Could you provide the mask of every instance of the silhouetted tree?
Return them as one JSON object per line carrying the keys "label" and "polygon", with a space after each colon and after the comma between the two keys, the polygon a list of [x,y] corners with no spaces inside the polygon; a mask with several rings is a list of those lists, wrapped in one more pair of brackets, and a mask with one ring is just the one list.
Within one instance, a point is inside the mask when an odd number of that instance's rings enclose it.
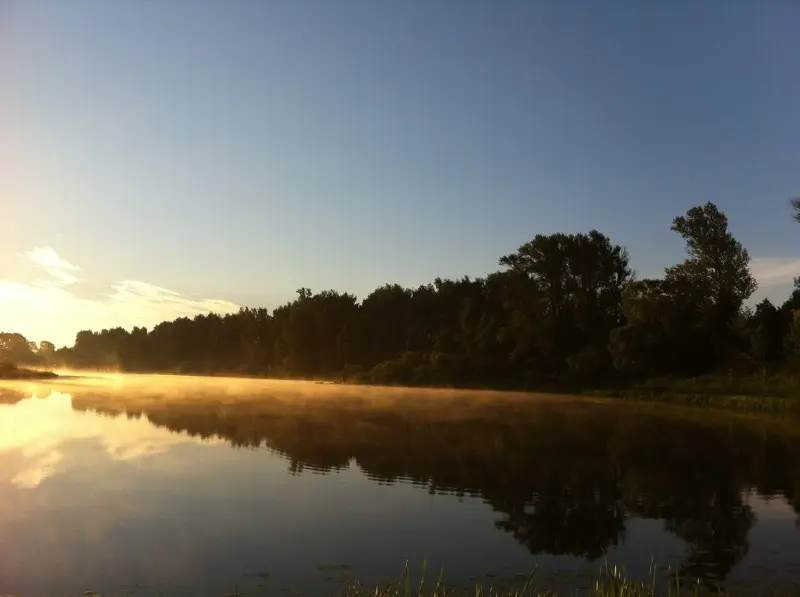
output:
{"label": "silhouetted tree", "polygon": [[800,198],[795,198],[790,200],[790,203],[794,212],[793,217],[796,222],[800,223]]}
{"label": "silhouetted tree", "polygon": [[672,228],[685,239],[689,259],[666,270],[666,279],[680,282],[698,289],[708,297],[709,301],[707,317],[716,355],[721,356],[728,349],[731,341],[731,323],[744,303],[757,289],[757,284],[749,269],[750,258],[748,252],[729,231],[727,217],[711,201],[702,206],[694,207],[687,211],[686,215],[675,218]]}
{"label": "silhouetted tree", "polygon": [[43,361],[37,353],[37,348],[35,342],[31,342],[24,336],[18,333],[0,332],[0,362],[6,361],[17,364],[39,364]]}
{"label": "silhouetted tree", "polygon": [[499,259],[500,270],[481,278],[443,279],[412,288],[386,283],[360,301],[351,294],[300,288],[295,299],[273,310],[246,308],[230,315],[205,314],[161,323],[151,329],[80,331],[71,350],[21,349],[23,358],[41,358],[44,352],[55,364],[136,371],[199,373],[221,372],[294,377],[357,378],[380,383],[427,384],[579,384],[614,383],[661,375],[695,375],[736,367],[747,374],[793,363],[800,367],[800,324],[795,325],[795,312],[800,312],[800,286],[779,309],[765,301],[751,312],[743,306],[756,288],[746,249],[729,232],[727,217],[712,203],[705,203],[674,219],[671,228],[684,239],[689,258],[666,269],[662,279],[635,280],[626,249],[599,232],[541,234]]}
{"label": "silhouetted tree", "polygon": [[[512,271],[527,276],[531,284],[520,286],[511,304],[514,313],[511,320],[512,334],[517,342],[517,352],[524,354],[539,372],[561,371],[570,363],[569,359],[593,351],[605,355],[609,332],[620,323],[621,313],[620,303],[623,290],[632,277],[627,251],[597,231],[586,234],[567,234],[538,235],[531,241],[521,246],[517,252],[502,257],[499,263]],[[601,373],[604,364],[602,357],[591,363],[589,373]],[[573,359],[572,363],[588,363],[587,359]]]}

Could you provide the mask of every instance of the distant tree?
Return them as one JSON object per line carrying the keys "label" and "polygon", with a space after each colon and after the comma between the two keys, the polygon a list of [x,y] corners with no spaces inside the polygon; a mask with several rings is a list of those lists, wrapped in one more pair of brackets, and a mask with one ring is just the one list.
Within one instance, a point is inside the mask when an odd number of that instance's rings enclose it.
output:
{"label": "distant tree", "polygon": [[559,370],[565,366],[570,356],[585,353],[579,358],[573,359],[573,363],[583,372],[590,363],[600,363],[596,356],[588,357],[584,350],[594,346],[606,346],[609,332],[621,322],[621,300],[623,289],[633,276],[627,251],[596,230],[585,234],[564,234],[538,235],[531,241],[521,246],[517,252],[501,257],[499,263],[510,271],[527,277],[531,284],[525,285],[518,283],[511,307],[513,312],[510,325],[517,344],[517,354],[523,354],[541,370]]}
{"label": "distant tree", "polygon": [[749,269],[750,257],[747,250],[733,236],[728,229],[728,218],[713,203],[709,202],[704,205],[691,208],[685,215],[674,218],[672,229],[680,234],[685,241],[689,258],[680,264],[667,268],[666,279],[697,289],[709,298],[711,303],[707,316],[710,334],[715,341],[713,346],[714,358],[720,359],[730,350],[732,341],[731,324],[745,302],[757,289],[757,283]]}
{"label": "distant tree", "polygon": [[35,343],[30,341],[23,335],[18,333],[0,332],[0,361],[9,361],[16,364],[35,364],[39,363],[41,359],[36,353],[36,347]]}
{"label": "distant tree", "polygon": [[707,347],[709,342],[709,336],[703,316],[708,304],[708,299],[701,290],[689,284],[684,280],[654,280],[646,279],[630,283],[625,290],[622,303],[626,324],[612,331],[609,348],[616,368],[622,372],[638,375],[648,375],[672,373],[696,373],[710,366]]}
{"label": "distant tree", "polygon": [[781,313],[768,299],[764,299],[756,307],[754,312],[750,318],[750,342],[753,355],[763,365],[774,362],[783,356],[784,348],[784,339],[788,331]]}
{"label": "distant tree", "polygon": [[55,351],[55,346],[52,342],[46,341],[41,341],[38,348],[38,352],[47,355],[52,355]]}
{"label": "distant tree", "polygon": [[[539,234],[499,260],[499,270],[481,278],[438,278],[411,288],[386,282],[360,301],[352,294],[299,288],[295,299],[273,310],[246,308],[232,314],[209,313],[162,322],[152,328],[84,330],[77,334],[73,348],[57,350],[43,343],[37,348],[22,338],[0,344],[0,355],[12,344],[23,359],[48,357],[51,361],[75,367],[118,368],[122,370],[196,373],[219,372],[334,378],[360,376],[366,380],[408,383],[483,383],[574,382],[585,384],[658,375],[696,375],[723,366],[751,370],[755,361],[765,364],[784,362],[790,354],[800,357],[800,323],[795,323],[795,313],[800,311],[800,284],[780,309],[765,301],[751,313],[743,307],[757,286],[749,270],[749,254],[729,230],[727,217],[712,203],[705,203],[672,220],[672,229],[686,241],[687,260],[665,269],[663,279],[635,280],[627,251],[600,232]],[[799,198],[791,203],[800,222]]]}
{"label": "distant tree", "polygon": [[40,341],[37,352],[38,356],[42,359],[43,364],[52,365],[55,363],[56,355],[56,349],[55,345],[51,342],[47,341]]}
{"label": "distant tree", "polygon": [[682,263],[667,269],[667,278],[686,281],[707,291],[722,317],[728,322],[738,312],[744,301],[752,295],[757,288],[757,283],[749,270],[750,257],[748,252],[742,245],[728,230],[728,218],[713,203],[691,208],[685,215],[674,218],[672,229],[680,234],[686,242],[689,258]]}
{"label": "distant tree", "polygon": [[361,303],[361,314],[364,348],[363,358],[369,367],[393,358],[411,349],[412,337],[413,315],[411,309],[413,295],[412,291],[397,284],[385,284],[372,292]]}

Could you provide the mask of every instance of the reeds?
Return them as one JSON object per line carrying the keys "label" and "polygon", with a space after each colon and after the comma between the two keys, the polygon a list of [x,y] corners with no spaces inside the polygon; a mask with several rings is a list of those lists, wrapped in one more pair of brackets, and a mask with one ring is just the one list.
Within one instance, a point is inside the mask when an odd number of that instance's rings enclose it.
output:
{"label": "reeds", "polygon": [[[723,589],[704,586],[700,581],[682,578],[679,572],[666,571],[666,576],[660,576],[656,567],[652,562],[646,580],[635,580],[628,576],[624,569],[615,566],[611,567],[606,563],[592,582],[584,582],[583,586],[555,589],[536,582],[535,570],[524,579],[509,586],[476,583],[471,587],[450,585],[444,582],[444,569],[440,570],[435,582],[428,585],[425,580],[426,566],[424,562],[418,583],[413,583],[409,567],[407,562],[403,572],[398,580],[372,585],[365,585],[355,582],[348,586],[342,597],[698,597],[705,595],[725,596],[730,594]],[[780,592],[770,591],[773,597],[799,595],[798,590],[785,590]],[[743,591],[742,597],[752,596],[753,592]]]}

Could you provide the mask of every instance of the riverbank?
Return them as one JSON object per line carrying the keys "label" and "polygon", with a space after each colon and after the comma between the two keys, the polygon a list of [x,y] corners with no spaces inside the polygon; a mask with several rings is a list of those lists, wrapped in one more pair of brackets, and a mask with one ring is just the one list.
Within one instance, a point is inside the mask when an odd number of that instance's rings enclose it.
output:
{"label": "riverbank", "polygon": [[655,391],[645,388],[632,388],[620,390],[609,390],[601,389],[584,391],[578,394],[603,398],[638,401],[666,403],[687,406],[714,408],[753,412],[793,412],[800,413],[800,400],[792,398],[785,398],[773,396],[756,396],[733,394],[689,393],[679,392]]}
{"label": "riverbank", "polygon": [[455,389],[522,392],[536,394],[550,394],[584,396],[641,402],[659,402],[679,405],[756,412],[800,412],[800,377],[786,372],[769,377],[759,376],[741,377],[713,375],[684,378],[656,378],[634,382],[628,381],[581,382],[552,379],[535,379],[502,381],[438,381],[430,382],[384,379],[378,381],[367,375],[347,379],[347,383],[359,385],[379,385],[392,387],[447,388]]}
{"label": "riverbank", "polygon": [[[777,373],[770,376],[731,376],[711,375],[688,378],[656,378],[634,382],[626,381],[583,382],[553,379],[530,378],[526,379],[464,379],[442,376],[436,379],[403,376],[397,379],[387,376],[377,378],[368,372],[342,373],[326,376],[308,377],[274,374],[270,375],[225,371],[189,371],[127,372],[142,375],[173,375],[191,377],[199,376],[212,378],[267,379],[310,382],[314,384],[405,388],[469,390],[584,396],[641,402],[655,402],[697,407],[754,412],[800,412],[800,375]],[[4,376],[0,368],[0,379],[48,379],[61,377],[52,372],[18,369],[9,376]],[[122,373],[115,370],[91,370],[92,373]]]}
{"label": "riverbank", "polygon": [[579,394],[620,399],[678,404],[688,406],[708,407],[757,412],[800,412],[800,384],[794,375],[782,374],[769,377],[758,376],[748,377],[706,376],[691,378],[663,378],[653,379],[622,387],[590,388],[576,392]]}
{"label": "riverbank", "polygon": [[50,371],[21,368],[11,363],[0,363],[0,380],[8,380],[12,381],[27,380],[36,380],[53,379],[58,378],[58,375]]}

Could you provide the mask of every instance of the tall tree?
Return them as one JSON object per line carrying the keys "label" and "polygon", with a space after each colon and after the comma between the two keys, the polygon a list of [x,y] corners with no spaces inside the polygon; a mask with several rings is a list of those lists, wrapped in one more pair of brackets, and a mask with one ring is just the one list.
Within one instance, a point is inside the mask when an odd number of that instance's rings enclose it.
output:
{"label": "tall tree", "polygon": [[18,333],[0,332],[0,361],[8,361],[18,364],[34,364],[38,363],[40,359],[36,353],[36,345],[25,337]]}
{"label": "tall tree", "polygon": [[800,197],[789,200],[794,212],[793,216],[796,222],[800,223]]}
{"label": "tall tree", "polygon": [[568,363],[571,368],[584,369],[588,363],[591,369],[602,367],[601,360],[591,356],[592,351],[607,356],[606,346],[609,332],[620,323],[622,290],[633,276],[627,251],[621,246],[613,244],[605,235],[593,230],[587,234],[566,234],[538,235],[531,241],[521,246],[517,252],[502,257],[499,263],[512,272],[525,276],[531,283],[527,288],[517,285],[511,320],[518,346],[530,347],[529,358],[539,370],[556,371]]}
{"label": "tall tree", "polygon": [[689,258],[680,264],[667,269],[667,278],[687,281],[697,287],[704,289],[720,311],[728,320],[732,319],[741,307],[744,301],[752,295],[757,288],[757,282],[749,271],[750,257],[748,252],[739,241],[735,239],[728,229],[728,220],[726,215],[717,208],[716,204],[709,202],[704,205],[691,208],[684,216],[675,217],[671,230],[679,233],[685,241]]}
{"label": "tall tree", "polygon": [[728,229],[728,217],[714,204],[709,202],[704,205],[691,208],[686,214],[675,218],[672,227],[686,242],[686,247],[689,257],[685,261],[666,270],[666,279],[684,283],[703,292],[712,301],[708,315],[711,332],[717,340],[716,352],[725,351],[731,341],[731,323],[739,312],[745,300],[755,292],[758,284],[749,269],[750,257],[748,252]]}

